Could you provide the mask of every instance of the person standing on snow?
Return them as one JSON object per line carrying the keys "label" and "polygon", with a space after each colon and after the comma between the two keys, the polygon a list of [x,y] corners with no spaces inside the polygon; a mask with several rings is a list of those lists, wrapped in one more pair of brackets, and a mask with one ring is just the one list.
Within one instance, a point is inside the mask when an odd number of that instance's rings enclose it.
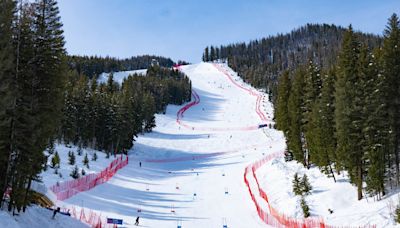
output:
{"label": "person standing on snow", "polygon": [[139,224],[139,215],[136,219],[135,225],[138,226]]}

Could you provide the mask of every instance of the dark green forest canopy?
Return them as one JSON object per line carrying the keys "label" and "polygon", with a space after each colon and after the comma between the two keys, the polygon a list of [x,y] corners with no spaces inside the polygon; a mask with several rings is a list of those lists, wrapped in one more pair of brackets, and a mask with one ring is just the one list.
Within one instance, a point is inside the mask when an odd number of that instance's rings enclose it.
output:
{"label": "dark green forest canopy", "polygon": [[152,63],[157,62],[157,64],[163,67],[171,67],[176,63],[169,58],[158,56],[149,55],[137,56],[129,58],[123,59],[119,59],[114,57],[84,56],[70,55],[72,56],[68,56],[68,64],[70,68],[76,70],[79,74],[83,74],[91,78],[100,74],[104,72],[109,73],[111,72],[126,71],[142,69],[146,69],[152,65]]}
{"label": "dark green forest canopy", "polygon": [[357,198],[362,200],[365,190],[369,194],[380,198],[395,186],[400,186],[400,102],[400,48],[400,22],[397,15],[393,14],[390,18],[386,27],[383,38],[371,36],[355,32],[350,25],[342,37],[340,46],[331,50],[338,55],[332,55],[331,65],[325,65],[324,58],[328,60],[329,55],[322,56],[314,55],[308,58],[307,64],[299,65],[294,73],[283,73],[279,82],[275,113],[278,128],[284,132],[287,142],[287,158],[292,157],[306,166],[315,165],[332,177],[344,170],[348,173],[351,183],[357,186]]}
{"label": "dark green forest canopy", "polygon": [[[311,60],[317,65],[327,68],[335,64],[340,51],[345,29],[339,26],[324,24],[308,24],[287,34],[281,34],[251,41],[247,43],[236,43],[218,47],[214,46],[206,47],[203,56],[203,61],[212,61],[218,59],[227,59],[229,66],[239,73],[239,74],[245,81],[258,88],[264,88],[268,90],[275,100],[276,96],[276,85],[280,74],[285,70],[294,71],[298,66],[306,64]],[[372,48],[382,45],[382,38],[376,35],[357,32],[356,35],[365,43]]]}

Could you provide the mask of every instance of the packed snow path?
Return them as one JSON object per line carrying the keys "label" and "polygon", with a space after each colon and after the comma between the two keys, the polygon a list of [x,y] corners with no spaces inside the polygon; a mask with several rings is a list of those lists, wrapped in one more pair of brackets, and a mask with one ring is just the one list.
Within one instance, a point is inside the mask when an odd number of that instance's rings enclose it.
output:
{"label": "packed snow path", "polygon": [[[243,83],[235,73],[225,66],[208,63],[202,63],[194,65],[182,66],[181,70],[187,74],[192,81],[196,104],[192,106],[183,113],[178,113],[183,106],[168,106],[166,115],[157,115],[157,126],[152,133],[141,135],[130,152],[130,163],[107,182],[89,191],[81,193],[65,201],[65,206],[69,204],[98,211],[104,216],[123,219],[125,227],[134,227],[135,217],[140,216],[140,224],[146,227],[176,227],[180,224],[184,227],[234,227],[267,227],[264,223],[260,220],[243,179],[244,170],[246,166],[268,154],[281,151],[284,147],[284,140],[280,134],[268,128],[259,129],[258,125],[270,122],[272,107],[265,96]],[[140,161],[143,167],[138,167]]]}

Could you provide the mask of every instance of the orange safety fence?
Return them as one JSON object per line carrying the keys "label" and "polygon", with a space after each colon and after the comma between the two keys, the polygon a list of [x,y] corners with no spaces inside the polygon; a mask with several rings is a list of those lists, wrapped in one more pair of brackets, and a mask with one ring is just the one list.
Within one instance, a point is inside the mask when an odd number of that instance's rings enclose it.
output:
{"label": "orange safety fence", "polygon": [[[275,153],[267,156],[262,159],[251,164],[245,168],[244,177],[244,181],[247,187],[252,200],[256,208],[258,214],[261,220],[267,224],[276,227],[306,228],[310,227],[331,228],[353,228],[349,226],[334,226],[325,224],[325,223],[322,217],[313,217],[302,219],[293,218],[279,211],[270,205],[267,193],[260,187],[256,172],[263,165],[274,158],[280,157],[284,153]],[[264,210],[260,205],[255,196],[250,186],[247,176],[250,172],[250,170],[255,182],[256,182],[258,194],[268,205],[268,211]],[[364,227],[367,228],[367,227],[376,228],[376,225],[366,225],[362,226],[358,226],[358,228]]]}

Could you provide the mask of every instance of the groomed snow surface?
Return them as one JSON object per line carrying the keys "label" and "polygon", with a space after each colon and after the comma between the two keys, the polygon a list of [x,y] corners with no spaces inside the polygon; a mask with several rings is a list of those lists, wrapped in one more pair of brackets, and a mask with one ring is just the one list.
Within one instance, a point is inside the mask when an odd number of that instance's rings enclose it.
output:
{"label": "groomed snow surface", "polygon": [[[244,170],[246,166],[270,154],[285,151],[285,141],[282,133],[269,128],[257,129],[249,127],[271,122],[273,109],[264,94],[260,102],[260,93],[248,86],[227,66],[208,63],[200,63],[193,65],[182,66],[181,70],[189,76],[199,101],[180,116],[180,124],[177,123],[177,113],[183,106],[168,106],[166,114],[156,116],[157,127],[151,133],[139,136],[133,149],[129,151],[129,164],[107,182],[86,192],[80,193],[63,202],[57,202],[58,206],[90,209],[106,217],[124,219],[123,227],[134,227],[136,217],[140,215],[140,226],[145,227],[176,227],[204,228],[224,227],[249,228],[268,227],[259,217],[243,179]],[[323,175],[317,168],[305,169],[295,162],[284,162],[282,158],[276,158],[262,166],[256,173],[261,186],[266,192],[272,206],[280,212],[296,218],[302,218],[300,199],[292,193],[292,181],[294,173],[307,174],[313,187],[312,195],[306,197],[313,217],[322,216],[326,224],[338,226],[352,226],[375,225],[379,227],[395,227],[390,214],[389,205],[397,205],[397,193],[378,203],[372,199],[356,201],[356,189],[348,183],[348,178],[339,175],[337,183]],[[99,162],[90,162],[91,168],[88,172],[97,172],[108,165],[111,160],[104,159],[104,155],[98,152]],[[61,179],[48,170],[43,176],[48,187]],[[68,175],[73,167],[63,163],[60,168],[64,179],[70,179]],[[71,148],[58,147],[62,163],[67,162],[67,152]],[[14,223],[1,222],[6,215],[0,213],[0,227],[19,227]],[[250,185],[258,201],[262,201],[253,181]],[[29,226],[32,227],[49,227],[50,221],[39,220],[36,224],[43,222],[43,226]],[[262,121],[256,107],[258,103],[266,120]],[[268,205],[262,202],[263,210],[268,211]],[[252,89],[251,93],[236,85]],[[76,156],[77,163],[81,163],[82,157]],[[227,70],[227,74],[222,73],[218,68]],[[327,209],[334,211],[331,215]],[[18,223],[22,228],[24,223]],[[78,227],[73,224],[68,227]],[[228,78],[229,73],[233,81]]]}
{"label": "groomed snow surface", "polygon": [[27,208],[26,212],[21,214],[17,216],[11,216],[8,212],[0,210],[0,227],[5,228],[56,228],[54,227],[61,228],[82,228],[87,226],[79,221],[67,216],[65,216],[58,214],[55,217],[55,219],[52,219],[53,212],[47,209],[36,206],[32,206]]}

